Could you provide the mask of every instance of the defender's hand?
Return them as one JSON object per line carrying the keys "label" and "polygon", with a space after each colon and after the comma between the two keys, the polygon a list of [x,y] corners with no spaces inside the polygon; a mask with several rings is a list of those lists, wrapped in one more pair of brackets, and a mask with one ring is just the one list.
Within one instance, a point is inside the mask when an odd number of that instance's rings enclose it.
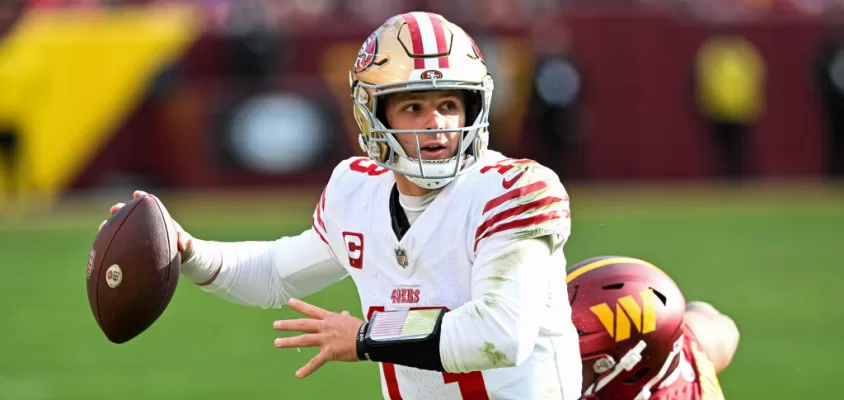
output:
{"label": "defender's hand", "polygon": [[363,321],[350,315],[347,311],[337,314],[309,304],[300,300],[292,299],[288,303],[290,307],[311,318],[274,321],[273,328],[280,331],[294,331],[306,333],[298,336],[283,338],[275,338],[274,345],[279,348],[317,347],[321,351],[296,373],[299,378],[307,377],[329,361],[339,361],[354,362],[359,361],[356,348],[357,343],[356,338]]}
{"label": "defender's hand", "polygon": [[[177,231],[177,248],[182,254],[182,260],[186,258],[187,254],[185,254],[186,250],[190,248],[193,240],[192,236],[186,232],[184,230],[174,219],[173,222]],[[115,214],[118,211],[126,204],[124,203],[117,203],[111,207],[109,211],[111,215]],[[136,190],[133,194],[133,198],[137,198],[149,194],[143,191]],[[107,221],[105,219],[99,226],[98,231],[100,231]]]}

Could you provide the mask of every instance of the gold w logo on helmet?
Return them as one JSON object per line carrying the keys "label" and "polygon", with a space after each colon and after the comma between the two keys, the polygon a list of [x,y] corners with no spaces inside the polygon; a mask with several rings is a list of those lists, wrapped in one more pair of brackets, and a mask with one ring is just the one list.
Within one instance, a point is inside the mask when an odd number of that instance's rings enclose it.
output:
{"label": "gold w logo on helmet", "polygon": [[616,302],[615,313],[606,303],[602,303],[589,308],[599,319],[604,327],[611,336],[615,338],[616,342],[620,342],[630,338],[631,330],[631,323],[639,333],[646,334],[654,331],[656,327],[655,308],[655,295],[652,290],[647,290],[639,293],[641,300],[641,305],[630,295],[619,298]]}

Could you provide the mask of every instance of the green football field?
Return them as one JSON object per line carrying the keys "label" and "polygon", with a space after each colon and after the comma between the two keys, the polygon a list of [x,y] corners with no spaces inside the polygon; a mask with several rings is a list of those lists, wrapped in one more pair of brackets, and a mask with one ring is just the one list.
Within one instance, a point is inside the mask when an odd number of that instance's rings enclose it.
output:
{"label": "green football field", "polygon": [[[573,235],[566,248],[570,263],[598,255],[626,255],[644,258],[660,266],[674,277],[689,298],[709,301],[735,319],[743,335],[734,363],[720,377],[728,399],[790,399],[835,398],[844,353],[844,272],[840,254],[844,244],[844,191],[827,187],[730,189],[710,187],[668,188],[631,186],[610,188],[570,187],[573,212]],[[315,353],[311,350],[280,350],[273,347],[272,320],[295,316],[289,309],[267,310],[234,305],[199,290],[183,279],[169,308],[155,326],[125,345],[111,345],[97,327],[87,302],[84,273],[91,242],[108,206],[119,197],[79,198],[52,214],[0,218],[0,292],[3,296],[0,327],[0,399],[379,399],[378,366],[366,363],[334,363],[301,381],[293,373]],[[222,240],[267,240],[307,229],[318,191],[299,194],[263,194],[257,197],[160,195],[178,221],[200,238]],[[348,309],[360,317],[360,306],[352,283],[348,280],[307,299],[333,311]]]}

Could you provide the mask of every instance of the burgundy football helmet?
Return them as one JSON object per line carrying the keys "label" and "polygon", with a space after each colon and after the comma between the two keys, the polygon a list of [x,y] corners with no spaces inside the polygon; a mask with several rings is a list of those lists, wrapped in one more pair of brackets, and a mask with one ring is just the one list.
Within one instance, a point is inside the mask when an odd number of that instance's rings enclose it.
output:
{"label": "burgundy football helmet", "polygon": [[685,297],[672,279],[660,269],[645,261],[628,257],[604,256],[585,260],[567,269],[567,284],[573,320],[578,332],[584,371],[584,386],[583,399],[646,399],[650,397],[652,387],[664,378],[670,367],[682,350]]}

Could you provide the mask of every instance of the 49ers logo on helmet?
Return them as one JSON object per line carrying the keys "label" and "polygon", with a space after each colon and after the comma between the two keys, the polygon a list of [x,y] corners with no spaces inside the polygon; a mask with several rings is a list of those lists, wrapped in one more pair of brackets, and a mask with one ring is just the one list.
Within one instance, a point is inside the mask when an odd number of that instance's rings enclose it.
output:
{"label": "49ers logo on helmet", "polygon": [[441,71],[435,70],[426,70],[428,71],[424,71],[421,75],[421,79],[430,80],[438,79],[442,79],[443,75]]}
{"label": "49ers logo on helmet", "polygon": [[375,56],[377,52],[377,39],[375,33],[372,33],[362,45],[358,53],[354,66],[355,73],[359,73],[363,71],[373,64]]}

